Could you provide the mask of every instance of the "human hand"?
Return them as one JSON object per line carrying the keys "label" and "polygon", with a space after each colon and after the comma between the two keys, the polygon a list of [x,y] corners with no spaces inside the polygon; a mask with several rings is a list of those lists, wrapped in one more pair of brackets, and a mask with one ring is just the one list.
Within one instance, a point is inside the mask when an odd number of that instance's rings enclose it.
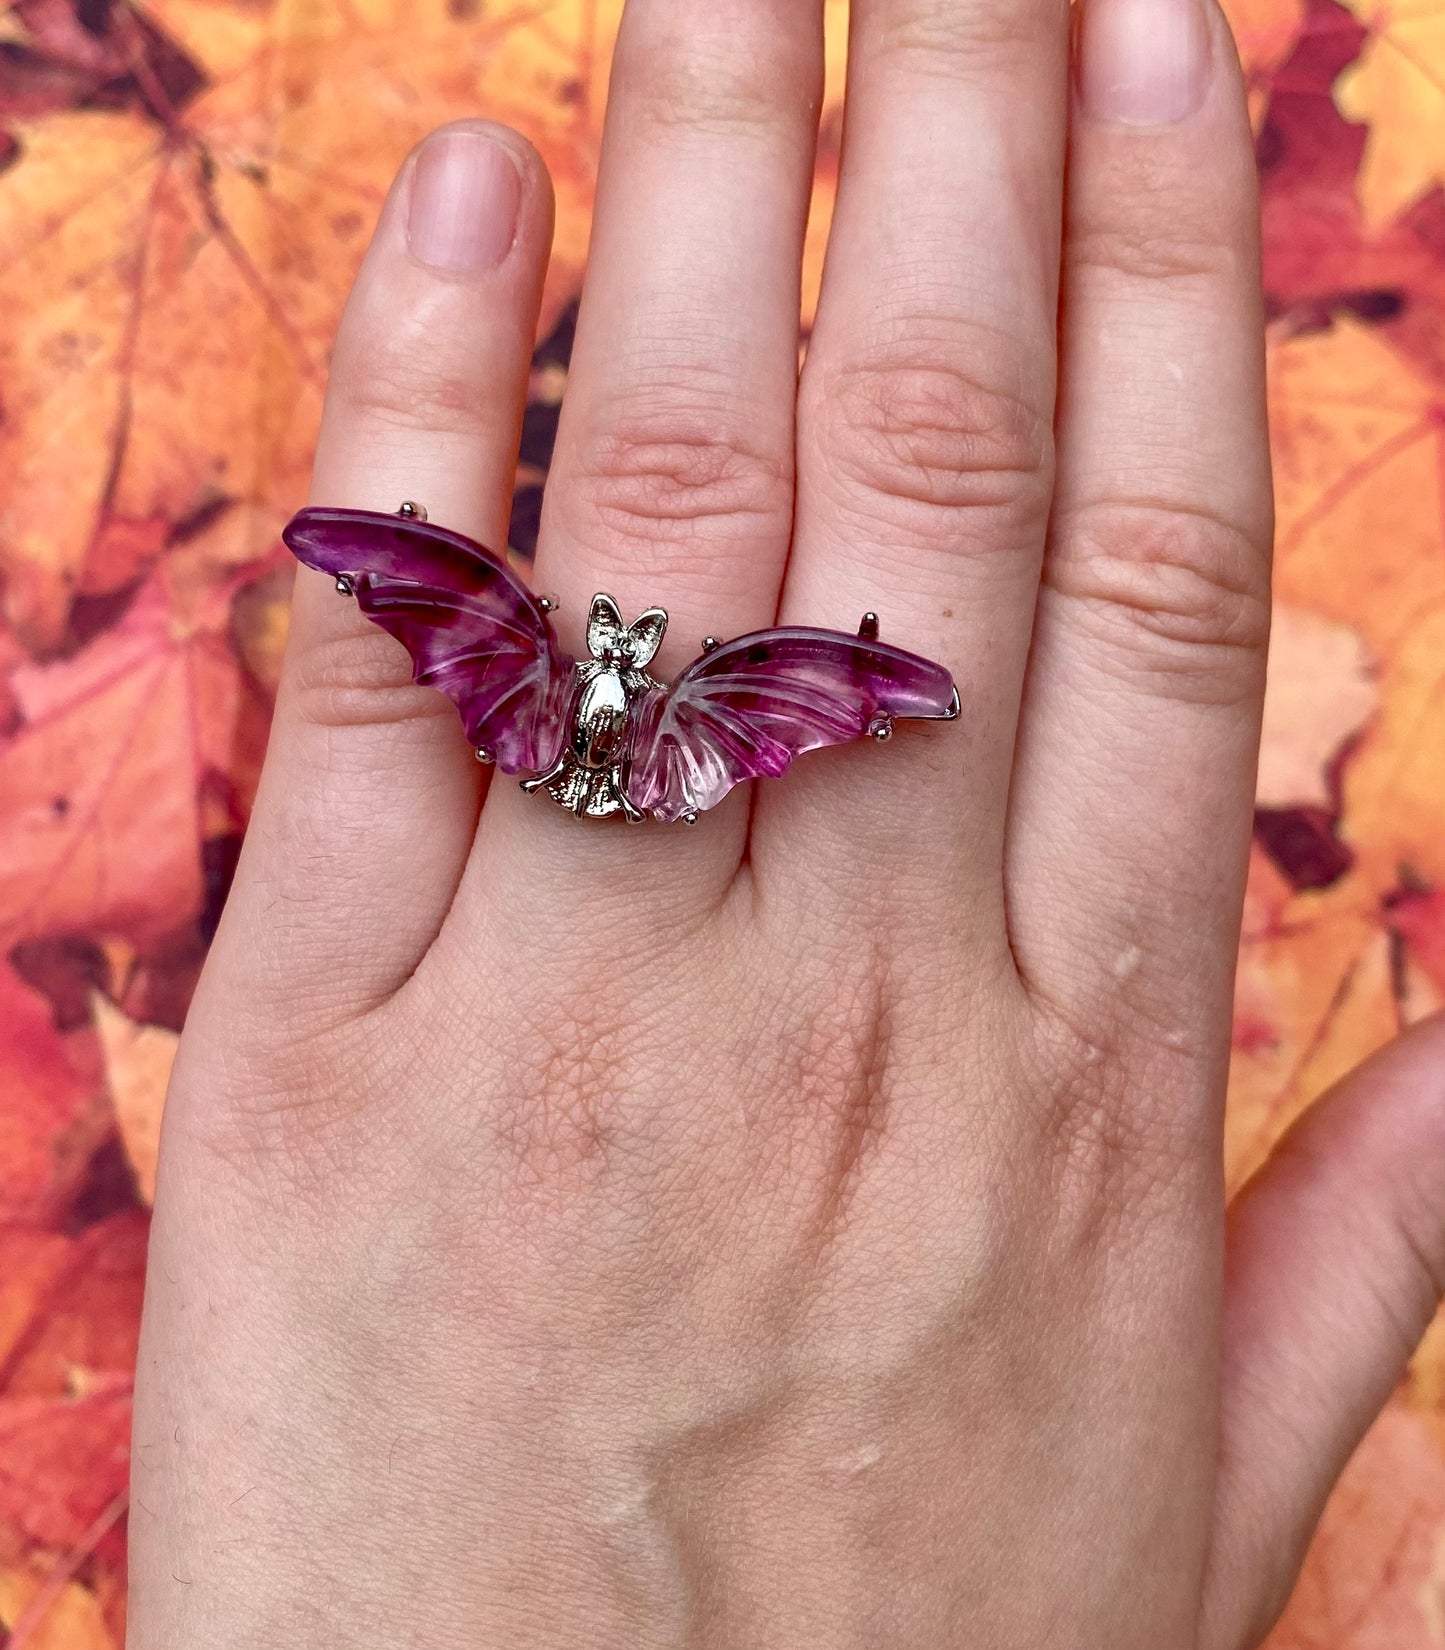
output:
{"label": "human hand", "polygon": [[[167,1114],[137,1397],[131,1650],[257,1645],[901,1647],[1235,1650],[1256,1642],[1285,1595],[1321,1500],[1434,1308],[1445,1263],[1441,1031],[1419,1031],[1325,1100],[1224,1221],[1220,1120],[1267,627],[1269,514],[1249,124],[1225,27],[1199,0],[1088,0],[1071,86],[1068,9],[1057,0],[856,0],[847,139],[826,284],[800,385],[795,371],[799,260],[822,71],[818,0],[631,0],[619,47],[591,265],[536,567],[572,646],[594,590],[671,612],[663,675],[717,635],[785,621],[850,629],[876,607],[887,639],[948,663],[960,685],[963,719],[817,755],[682,829],[587,826],[477,769],[446,701],[410,683],[406,657],[319,578],[303,572],[270,756],[235,890],[184,1037]],[[388,202],[339,336],[313,498],[384,510],[417,498],[436,522],[501,545],[551,214],[540,163],[517,137],[479,123],[439,134],[408,161]]]}

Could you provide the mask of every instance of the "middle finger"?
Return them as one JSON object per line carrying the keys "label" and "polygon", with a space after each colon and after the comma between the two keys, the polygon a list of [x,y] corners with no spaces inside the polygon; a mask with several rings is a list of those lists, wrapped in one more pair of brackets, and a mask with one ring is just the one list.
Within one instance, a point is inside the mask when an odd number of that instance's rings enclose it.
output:
{"label": "middle finger", "polygon": [[783,601],[784,621],[855,629],[864,610],[878,610],[885,640],[941,660],[955,672],[964,712],[958,727],[909,732],[880,757],[864,745],[820,757],[759,804],[754,830],[808,843],[815,863],[820,832],[835,838],[838,855],[876,860],[871,848],[922,868],[935,891],[941,859],[983,909],[989,887],[1001,892],[1002,827],[1016,716],[1036,596],[1050,494],[1068,54],[1067,0],[854,0],[843,170],[821,301],[799,396],[797,533]]}
{"label": "middle finger", "polygon": [[544,511],[537,575],[576,612],[600,589],[616,595],[628,620],[653,602],[671,614],[663,665],[690,662],[704,633],[728,634],[772,621],[793,517],[793,434],[801,258],[822,85],[822,0],[629,0],[617,44],[586,289]]}
{"label": "middle finger", "polygon": [[[667,609],[669,624],[653,673],[667,679],[695,657],[706,635],[731,636],[772,622],[791,530],[801,262],[823,79],[823,0],[627,0],[614,60],[591,249],[574,353],[546,495],[536,568],[537,586],[560,599],[563,644],[579,651],[590,600],[601,591],[616,598],[626,624],[655,604]],[[490,799],[483,826],[538,844],[548,868],[556,864],[551,845],[564,832],[565,857],[591,886],[600,867],[620,867],[630,883],[639,846],[607,831],[579,841],[575,825],[543,802],[504,787]],[[748,809],[741,795],[706,821],[687,845],[661,849],[686,886],[696,887],[698,861],[710,867],[705,893],[732,879],[745,835]]]}

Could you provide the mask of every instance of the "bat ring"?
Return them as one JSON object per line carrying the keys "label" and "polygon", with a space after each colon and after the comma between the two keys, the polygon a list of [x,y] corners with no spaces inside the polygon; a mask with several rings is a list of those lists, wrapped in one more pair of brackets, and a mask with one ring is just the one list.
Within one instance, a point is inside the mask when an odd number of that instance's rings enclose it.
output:
{"label": "bat ring", "polygon": [[886,742],[899,719],[953,720],[961,710],[956,686],[945,667],[879,641],[878,616],[867,612],[856,634],[804,627],[769,628],[723,642],[707,637],[699,657],[667,685],[647,673],[667,630],[667,613],[654,606],[627,625],[612,596],[595,595],[586,624],[587,657],[576,661],[561,648],[550,617],[557,603],[531,592],[502,558],[460,534],[430,524],[422,507],[408,501],[394,514],[336,508],[305,508],[288,523],[282,538],[301,563],[330,575],[367,617],[401,641],[413,659],[415,680],[450,697],[479,760],[521,778],[523,791],[545,793],[577,817],[694,822],[744,779],[781,776],[802,752],[867,737]]}

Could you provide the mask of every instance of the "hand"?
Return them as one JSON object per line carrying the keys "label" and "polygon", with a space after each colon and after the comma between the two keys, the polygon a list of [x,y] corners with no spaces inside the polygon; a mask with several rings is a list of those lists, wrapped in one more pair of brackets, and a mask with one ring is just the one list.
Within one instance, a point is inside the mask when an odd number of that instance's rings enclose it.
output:
{"label": "hand", "polygon": [[[1427,1027],[1322,1102],[1224,1221],[1220,1117],[1267,632],[1269,515],[1250,131],[1227,30],[1205,0],[1086,0],[1073,77],[1064,0],[856,0],[841,190],[818,321],[797,381],[798,279],[822,68],[820,0],[631,0],[618,50],[590,272],[535,571],[573,648],[594,591],[671,612],[664,676],[716,635],[784,620],[847,629],[876,607],[888,639],[945,662],[959,680],[964,719],[814,756],[684,828],[584,825],[476,767],[452,710],[325,580],[303,572],[271,751],[235,890],[182,1045],[166,1120],[138,1392],[132,1650],[319,1646],[1237,1650],[1256,1642],[1283,1601],[1324,1494],[1429,1319],[1445,1272],[1445,1033]],[[434,521],[501,545],[550,223],[548,180],[519,137],[477,121],[436,134],[402,167],[344,318],[312,496],[382,510],[420,499]]]}

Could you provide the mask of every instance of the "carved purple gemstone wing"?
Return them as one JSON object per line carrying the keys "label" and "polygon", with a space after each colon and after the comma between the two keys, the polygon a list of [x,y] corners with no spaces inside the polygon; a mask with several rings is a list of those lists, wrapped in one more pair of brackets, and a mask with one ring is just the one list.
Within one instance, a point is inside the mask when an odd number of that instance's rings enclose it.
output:
{"label": "carved purple gemstone wing", "polygon": [[627,791],[635,806],[666,822],[712,807],[743,779],[781,776],[796,755],[816,748],[852,741],[870,732],[885,732],[894,718],[952,718],[958,714],[958,696],[946,668],[877,641],[824,630],[794,627],[755,632],[720,646],[691,664],[668,689],[656,690],[637,704]]}
{"label": "carved purple gemstone wing", "polygon": [[502,771],[535,773],[550,768],[561,752],[574,685],[572,658],[561,651],[550,621],[536,598],[502,561],[468,538],[416,519],[361,510],[313,508],[299,512],[282,532],[286,544],[304,564],[350,583],[363,613],[402,642],[413,659],[415,681],[441,691],[457,705],[470,743],[488,752]]}

